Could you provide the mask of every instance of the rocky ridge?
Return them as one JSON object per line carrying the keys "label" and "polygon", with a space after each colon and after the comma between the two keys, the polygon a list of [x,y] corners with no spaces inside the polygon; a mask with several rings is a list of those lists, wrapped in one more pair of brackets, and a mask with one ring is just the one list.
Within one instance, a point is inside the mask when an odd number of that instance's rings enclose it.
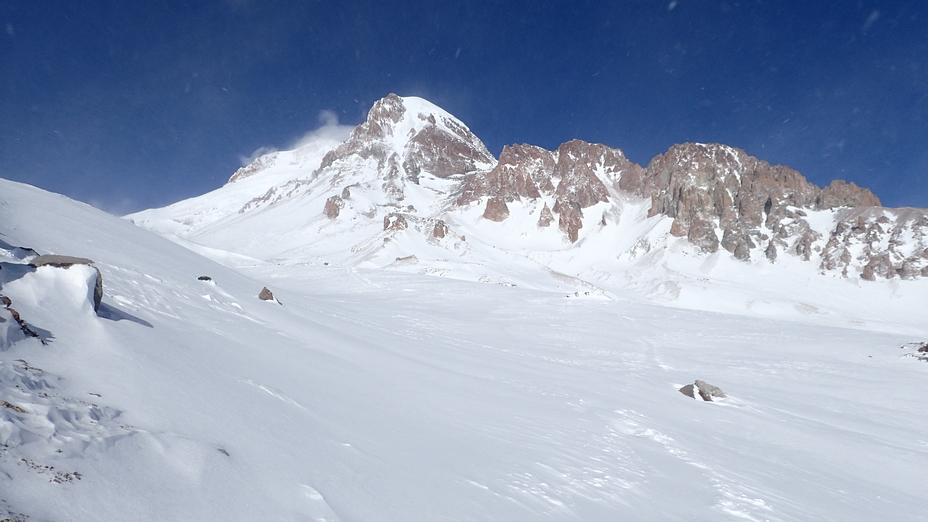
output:
{"label": "rocky ridge", "polygon": [[[464,237],[455,230],[455,217],[475,205],[483,209],[482,218],[507,228],[516,202],[540,231],[556,223],[568,246],[598,231],[583,226],[598,222],[600,230],[608,225],[607,215],[620,215],[619,198],[640,198],[650,203],[647,218],[671,218],[670,237],[684,238],[704,255],[725,251],[741,261],[764,260],[774,263],[785,253],[819,265],[820,270],[863,279],[928,276],[927,211],[919,209],[883,209],[873,192],[838,179],[822,189],[789,167],[769,164],[739,149],[720,144],[678,143],[643,167],[628,160],[620,150],[575,139],[551,151],[529,144],[505,146],[497,162],[479,139],[459,120],[424,100],[390,95],[375,103],[366,119],[343,144],[328,152],[310,177],[273,187],[241,208],[241,213],[311,192],[320,199],[319,212],[330,221],[364,219],[372,223],[383,222],[382,231],[394,233],[408,229],[411,222],[433,240],[450,235]],[[232,180],[272,166],[277,156],[268,155],[239,171]],[[824,229],[818,216],[827,210],[831,224]],[[603,204],[595,216],[585,216],[593,206]]]}
{"label": "rocky ridge", "polygon": [[539,147],[525,144],[504,147],[496,167],[489,171],[478,172],[467,178],[455,203],[460,207],[486,199],[485,219],[502,222],[509,214],[507,204],[515,201],[553,199],[553,206],[545,202],[538,220],[538,227],[548,227],[553,221],[553,213],[559,214],[558,225],[571,243],[578,240],[584,209],[601,202],[610,202],[610,196],[605,183],[612,184],[627,173],[637,174],[642,168],[628,160],[620,150],[578,140],[563,143],[556,151],[548,151]]}
{"label": "rocky ridge", "polygon": [[668,152],[654,158],[640,176],[630,175],[620,180],[620,188],[651,200],[649,216],[662,215],[674,218],[670,233],[678,237],[686,237],[704,252],[713,253],[721,247],[743,260],[750,259],[752,249],[762,248],[769,259],[775,259],[778,250],[789,250],[809,261],[812,243],[820,238],[804,219],[805,210],[821,210],[839,207],[880,206],[880,201],[868,190],[838,180],[822,190],[806,180],[799,172],[784,166],[775,166],[748,155],[744,151],[723,145],[688,143],[671,147]]}

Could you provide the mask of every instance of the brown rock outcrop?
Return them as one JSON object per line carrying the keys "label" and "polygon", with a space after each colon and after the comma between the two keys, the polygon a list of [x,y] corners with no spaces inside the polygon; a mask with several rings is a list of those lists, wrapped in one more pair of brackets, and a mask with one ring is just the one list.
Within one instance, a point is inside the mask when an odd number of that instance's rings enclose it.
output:
{"label": "brown rock outcrop", "polygon": [[[844,276],[859,272],[862,279],[871,281],[877,278],[892,278],[913,279],[925,276],[928,268],[928,209],[903,208],[893,209],[878,207],[862,207],[843,210],[838,213],[836,225],[822,251],[821,269],[832,271],[840,270]],[[858,252],[855,258],[852,252]]]}
{"label": "brown rock outcrop", "polygon": [[437,239],[443,239],[447,235],[449,231],[449,226],[442,220],[438,220],[435,224],[432,231],[432,238]]}
{"label": "brown rock outcrop", "polygon": [[505,200],[499,197],[490,197],[487,201],[485,210],[483,214],[483,218],[496,222],[500,222],[509,217],[509,210]]}
{"label": "brown rock outcrop", "polygon": [[546,202],[540,212],[538,223],[537,223],[539,227],[544,228],[549,226],[553,223],[554,219],[553,215],[549,207]]}
{"label": "brown rock outcrop", "polygon": [[[808,261],[813,251],[813,243],[821,236],[809,228],[806,222],[788,208],[828,209],[841,206],[878,205],[880,201],[868,190],[837,180],[823,190],[808,182],[798,171],[782,166],[775,166],[748,155],[742,150],[718,144],[687,143],[671,147],[667,153],[655,157],[639,176],[632,172],[618,180],[620,188],[651,199],[649,216],[664,215],[674,218],[670,233],[679,237],[687,237],[704,252],[715,252],[720,246],[742,260],[749,259],[752,251],[760,246],[771,233],[781,240],[794,239],[793,250]],[[769,243],[765,254],[771,258]]]}
{"label": "brown rock outcrop", "polygon": [[552,177],[559,181],[555,194],[579,204],[580,208],[586,208],[600,202],[605,202],[609,200],[608,190],[596,174],[596,170],[601,170],[604,175],[620,176],[622,171],[633,168],[633,164],[625,158],[623,153],[617,149],[613,149],[601,144],[593,144],[578,140],[572,140],[559,146],[556,152],[557,162]]}
{"label": "brown rock outcrop", "polygon": [[324,213],[327,218],[333,219],[337,217],[345,204],[342,198],[338,195],[333,195],[327,199],[324,208]]}
{"label": "brown rock outcrop", "polygon": [[488,172],[479,172],[467,178],[456,203],[462,206],[479,200],[484,197],[498,198],[506,202],[519,201],[523,199],[536,199],[541,197],[539,182],[546,193],[553,193],[555,188],[550,177],[556,166],[556,160],[553,153],[536,146],[523,144],[504,147],[496,166]]}
{"label": "brown rock outcrop", "polygon": [[816,201],[816,207],[820,209],[827,209],[846,206],[849,207],[877,207],[881,206],[881,202],[869,189],[861,188],[852,182],[848,184],[843,180],[834,180],[827,186],[822,189]]}
{"label": "brown rock outcrop", "polygon": [[385,179],[384,188],[397,202],[402,199],[404,181],[418,183],[419,175],[424,171],[440,178],[446,178],[467,173],[492,166],[496,161],[482,142],[462,123],[440,114],[417,114],[411,116],[418,119],[418,131],[406,136],[406,143],[401,150],[395,150],[392,141],[398,123],[408,116],[403,99],[395,94],[391,94],[373,104],[365,122],[356,127],[348,139],[324,157],[319,168],[313,174],[313,179],[325,172],[337,179],[338,175],[330,170],[343,171],[353,169],[356,160],[375,160],[381,178]]}
{"label": "brown rock outcrop", "polygon": [[[609,201],[609,191],[603,180],[615,183],[627,172],[639,173],[641,168],[628,160],[621,151],[599,144],[591,144],[578,139],[563,144],[555,151],[549,151],[533,145],[514,145],[504,147],[496,167],[489,171],[476,173],[466,179],[461,194],[456,201],[456,205],[466,205],[488,197],[487,210],[483,216],[498,222],[508,216],[508,208],[502,213],[502,207],[505,203],[526,200],[545,200],[538,223],[540,227],[549,226],[553,221],[552,211],[559,214],[559,227],[571,242],[577,241],[582,223],[582,210],[598,203]],[[553,200],[553,207],[548,207],[548,202]]]}
{"label": "brown rock outcrop", "polygon": [[281,304],[275,297],[273,293],[265,286],[261,291],[258,296],[259,299],[265,301],[275,301]]}
{"label": "brown rock outcrop", "polygon": [[426,171],[439,178],[447,178],[475,171],[483,166],[494,162],[494,158],[480,141],[465,127],[452,120],[442,118],[445,127],[453,130],[450,134],[443,129],[434,125],[435,116],[430,115],[433,125],[426,127],[412,138],[407,146],[409,151],[403,163],[408,179],[418,182],[419,172]]}
{"label": "brown rock outcrop", "polygon": [[385,216],[383,222],[383,231],[393,230],[398,231],[408,229],[408,223],[405,217],[401,214],[396,213],[392,213]]}

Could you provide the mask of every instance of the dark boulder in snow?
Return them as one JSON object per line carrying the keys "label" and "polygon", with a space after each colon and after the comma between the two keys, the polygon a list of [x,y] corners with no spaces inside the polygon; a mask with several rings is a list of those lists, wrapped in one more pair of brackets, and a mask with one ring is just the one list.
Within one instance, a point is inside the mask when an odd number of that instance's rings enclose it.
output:
{"label": "dark boulder in snow", "polygon": [[102,275],[99,269],[93,266],[94,262],[90,259],[63,255],[41,255],[32,259],[28,265],[38,268],[44,266],[67,269],[74,265],[87,265],[92,267],[96,272],[96,279],[94,285],[93,300],[94,310],[98,312],[103,296],[103,280]]}
{"label": "dark boulder in snow", "polygon": [[726,394],[719,388],[700,380],[696,380],[695,383],[701,397],[707,401],[712,401],[711,397],[725,398]]}
{"label": "dark boulder in snow", "polygon": [[695,388],[693,384],[689,384],[684,386],[678,390],[685,395],[686,395],[691,398],[695,398]]}
{"label": "dark boulder in snow", "polygon": [[689,384],[679,389],[681,393],[695,399],[697,393],[705,401],[713,401],[712,397],[721,398],[726,397],[726,394],[719,388],[700,380],[696,380],[694,384]]}
{"label": "dark boulder in snow", "polygon": [[283,304],[278,300],[277,300],[271,291],[265,286],[258,295],[259,299],[266,301],[275,301],[279,304]]}

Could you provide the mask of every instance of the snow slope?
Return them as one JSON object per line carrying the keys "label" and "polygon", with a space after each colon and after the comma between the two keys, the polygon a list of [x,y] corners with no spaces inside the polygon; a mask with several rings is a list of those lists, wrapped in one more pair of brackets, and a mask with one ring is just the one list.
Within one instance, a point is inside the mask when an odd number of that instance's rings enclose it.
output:
{"label": "snow slope", "polygon": [[[922,322],[897,320],[906,333],[843,328],[795,318],[789,310],[770,307],[763,318],[670,308],[625,293],[609,299],[566,298],[560,293],[345,266],[278,265],[212,250],[225,266],[95,209],[24,185],[0,180],[0,291],[47,344],[20,334],[6,315],[0,325],[6,335],[0,353],[0,519],[29,520],[482,520],[923,520],[928,506],[923,480],[928,464],[928,421],[922,402],[928,364],[908,355],[928,334]],[[96,315],[86,299],[93,272],[83,267],[30,269],[20,247],[93,259],[104,276],[104,304]],[[864,322],[887,313],[907,317],[907,301],[874,297],[873,301],[849,304]],[[710,403],[687,398],[677,388],[701,378],[722,388],[729,396]],[[266,285],[283,304],[256,299]],[[779,283],[758,282],[758,302]]]}

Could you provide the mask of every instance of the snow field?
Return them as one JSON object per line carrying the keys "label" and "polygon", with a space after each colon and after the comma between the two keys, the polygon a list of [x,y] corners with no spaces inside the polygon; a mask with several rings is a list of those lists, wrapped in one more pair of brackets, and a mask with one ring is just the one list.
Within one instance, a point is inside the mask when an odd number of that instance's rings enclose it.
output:
{"label": "snow field", "polygon": [[[0,398],[14,407],[0,406],[0,508],[38,520],[660,520],[920,520],[928,505],[921,479],[928,463],[927,422],[921,401],[928,364],[903,355],[902,344],[923,339],[925,329],[909,310],[910,290],[884,285],[870,295],[877,307],[844,304],[872,329],[770,307],[769,318],[672,308],[644,300],[638,294],[613,292],[610,299],[565,299],[565,292],[531,290],[532,278],[514,287],[341,266],[279,265],[200,247],[223,265],[94,209],[18,184],[0,181],[0,219],[3,244],[91,258],[104,274],[103,313],[88,311],[86,269],[25,270],[9,248],[0,248],[2,291],[29,324],[46,333],[48,344],[18,338],[0,351]],[[704,284],[707,297],[769,300],[779,289],[755,280],[738,287],[740,274],[721,258],[709,271],[727,269],[734,290]],[[689,399],[677,389],[700,378],[722,388],[729,396],[711,403]],[[694,283],[682,272],[667,272],[686,298]],[[270,287],[283,305],[256,299],[262,286]],[[849,290],[827,297],[836,302],[860,296]]]}

